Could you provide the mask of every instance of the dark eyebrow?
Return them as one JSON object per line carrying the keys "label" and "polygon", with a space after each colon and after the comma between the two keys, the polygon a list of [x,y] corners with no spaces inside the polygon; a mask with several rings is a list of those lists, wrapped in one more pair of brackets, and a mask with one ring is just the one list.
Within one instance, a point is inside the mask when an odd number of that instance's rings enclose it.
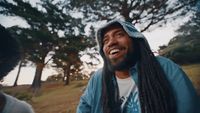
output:
{"label": "dark eyebrow", "polygon": [[114,34],[118,32],[124,32],[124,30],[123,29],[119,29],[118,31],[117,29],[114,33]]}
{"label": "dark eyebrow", "polygon": [[[118,32],[123,31],[123,32],[125,31],[121,28],[117,28],[116,32],[115,30],[114,33],[114,34]],[[107,36],[105,35],[102,37],[105,38]]]}

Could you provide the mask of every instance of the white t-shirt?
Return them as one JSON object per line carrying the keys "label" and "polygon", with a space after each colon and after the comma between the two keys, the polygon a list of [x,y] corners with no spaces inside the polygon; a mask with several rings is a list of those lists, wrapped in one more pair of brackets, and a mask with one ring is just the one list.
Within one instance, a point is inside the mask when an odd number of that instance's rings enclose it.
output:
{"label": "white t-shirt", "polygon": [[138,90],[137,86],[131,76],[130,77],[123,79],[119,79],[121,78],[116,77],[118,85],[119,90],[119,94],[121,102],[121,108],[127,112],[124,113],[140,113],[139,101],[138,94]]}
{"label": "white t-shirt", "polygon": [[119,89],[120,97],[121,97],[125,96],[124,97],[128,95],[126,94],[129,94],[132,89],[132,88],[135,84],[131,77],[125,78],[126,79],[121,79],[117,77],[117,81]]}

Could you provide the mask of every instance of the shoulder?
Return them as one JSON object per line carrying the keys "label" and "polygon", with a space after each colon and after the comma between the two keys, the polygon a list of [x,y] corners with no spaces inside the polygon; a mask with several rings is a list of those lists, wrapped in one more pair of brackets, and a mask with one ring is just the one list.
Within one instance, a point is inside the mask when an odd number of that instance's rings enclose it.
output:
{"label": "shoulder", "polygon": [[178,65],[175,63],[171,60],[165,57],[161,56],[156,56],[156,58],[160,63],[162,65]]}
{"label": "shoulder", "polygon": [[171,71],[169,70],[174,71],[181,68],[180,66],[171,60],[165,57],[160,56],[156,56],[156,58],[160,64],[161,66],[164,70],[165,71]]}
{"label": "shoulder", "polygon": [[102,68],[99,69],[91,75],[89,82],[89,85],[90,83],[93,87],[94,86],[101,82],[102,78]]}
{"label": "shoulder", "polygon": [[181,67],[169,59],[168,59],[164,57],[159,56],[157,57],[156,57],[160,63],[160,64],[164,71],[166,76],[169,81],[171,85],[171,87],[176,99],[177,109],[178,110],[177,113],[199,113],[200,109],[199,106],[200,102],[196,92],[194,88],[192,83],[186,74],[181,68]]}
{"label": "shoulder", "polygon": [[84,91],[84,92],[81,97],[78,109],[81,110],[81,109],[83,110],[82,106],[83,107],[85,108],[83,109],[88,109],[86,108],[85,107],[85,103],[87,103],[87,105],[92,106],[92,103],[96,100],[98,100],[98,98],[101,93],[101,83],[102,83],[101,81],[102,69],[100,69],[98,70],[92,74],[88,83]]}
{"label": "shoulder", "polygon": [[179,65],[175,63],[171,60],[167,58],[160,56],[156,56],[156,57],[162,68],[167,77],[170,81],[173,80],[173,81],[176,80],[183,79],[181,78],[185,76],[185,74],[182,69]]}
{"label": "shoulder", "polygon": [[98,71],[95,71],[93,75],[96,76],[101,76],[102,72],[103,69],[101,68],[99,69],[96,70]]}
{"label": "shoulder", "polygon": [[90,79],[93,80],[99,80],[102,76],[102,68],[99,69],[92,74]]}
{"label": "shoulder", "polygon": [[15,112],[20,113],[34,113],[33,109],[32,109],[31,105],[24,101],[20,100],[19,100],[16,98],[12,96],[8,95],[4,93],[4,94],[6,98],[6,102],[5,107],[4,109],[5,113],[17,113]]}

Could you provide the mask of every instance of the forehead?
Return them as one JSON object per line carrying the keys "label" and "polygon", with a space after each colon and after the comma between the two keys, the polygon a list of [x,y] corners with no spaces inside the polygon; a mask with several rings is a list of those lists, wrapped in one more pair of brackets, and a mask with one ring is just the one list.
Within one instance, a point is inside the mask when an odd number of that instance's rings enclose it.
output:
{"label": "forehead", "polygon": [[123,27],[118,23],[114,23],[112,24],[107,27],[103,29],[102,28],[101,37],[104,37],[105,34],[111,30],[116,29],[121,29],[119,28],[123,29]]}
{"label": "forehead", "polygon": [[104,38],[110,35],[111,34],[115,34],[119,32],[124,32],[123,28],[119,27],[114,27],[112,28],[108,30],[107,29],[107,33],[106,31],[103,37]]}

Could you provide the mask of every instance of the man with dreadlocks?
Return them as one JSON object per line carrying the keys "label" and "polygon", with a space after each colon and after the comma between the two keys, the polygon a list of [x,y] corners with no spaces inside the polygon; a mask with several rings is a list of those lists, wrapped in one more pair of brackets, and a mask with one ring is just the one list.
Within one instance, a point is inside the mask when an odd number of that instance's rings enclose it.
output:
{"label": "man with dreadlocks", "polygon": [[160,56],[154,56],[149,46],[147,41],[143,35],[135,29],[135,27],[130,23],[118,20],[113,21],[109,22],[97,31],[97,39],[100,49],[100,53],[104,61],[104,65],[102,69],[99,70],[92,76],[84,93],[81,97],[80,102],[77,109],[77,113],[200,113],[200,103],[198,97],[192,84],[185,74],[179,66],[168,59]]}

